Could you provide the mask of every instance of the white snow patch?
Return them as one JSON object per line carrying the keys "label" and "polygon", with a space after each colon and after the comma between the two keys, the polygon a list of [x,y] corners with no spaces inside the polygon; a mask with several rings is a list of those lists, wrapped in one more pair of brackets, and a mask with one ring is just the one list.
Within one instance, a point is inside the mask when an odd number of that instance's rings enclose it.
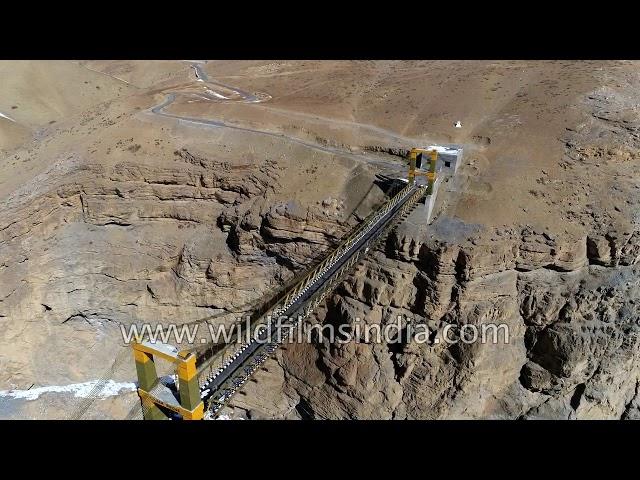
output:
{"label": "white snow patch", "polygon": [[224,96],[216,92],[209,89],[206,89],[206,92],[218,98],[223,99],[229,99],[229,97]]}
{"label": "white snow patch", "polygon": [[[232,419],[229,415],[225,414],[222,414],[215,418],[215,420],[232,420]],[[240,420],[242,420],[242,418],[237,419]]]}
{"label": "white snow patch", "polygon": [[12,122],[16,123],[16,121],[12,118],[6,115],[1,112],[0,113],[0,117],[6,118],[7,119]]}
{"label": "white snow patch", "polygon": [[443,146],[436,145],[432,145],[425,148],[425,150],[435,150],[439,153],[446,154],[457,155],[458,151],[457,149]]}
{"label": "white snow patch", "polygon": [[124,83],[128,85],[132,85],[133,86],[131,83],[121,78],[114,75],[108,75],[115,79]]}
{"label": "white snow patch", "polygon": [[[45,393],[73,393],[75,397],[83,398],[87,398],[99,381],[95,381],[59,386],[50,386],[34,388],[27,390],[8,390],[0,391],[0,397],[9,397],[18,399],[35,400]],[[136,390],[136,384],[132,382],[116,382],[112,380],[108,380],[97,394],[100,397],[107,397],[119,395],[123,390],[127,392]]]}

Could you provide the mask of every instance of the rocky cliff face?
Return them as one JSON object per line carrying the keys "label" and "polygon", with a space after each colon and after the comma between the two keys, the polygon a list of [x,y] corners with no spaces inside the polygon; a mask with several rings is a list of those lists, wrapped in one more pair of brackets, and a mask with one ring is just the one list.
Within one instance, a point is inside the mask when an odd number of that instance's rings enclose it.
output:
{"label": "rocky cliff face", "polygon": [[[355,270],[319,312],[315,320],[337,326],[362,320],[366,325],[394,322],[401,315],[403,327],[412,322],[428,323],[433,331],[428,343],[410,341],[379,343],[357,341],[341,345],[320,341],[315,344],[291,344],[281,353],[279,375],[285,375],[282,390],[288,399],[277,413],[272,405],[266,409],[270,416],[290,416],[292,405],[302,418],[636,418],[640,413],[638,407],[640,308],[640,245],[637,232],[619,236],[609,235],[605,251],[594,247],[593,237],[567,238],[527,228],[490,231],[442,216],[430,228],[418,227],[422,210],[418,208],[376,251]],[[500,325],[508,326],[508,344],[499,334],[497,342],[449,345],[441,341],[445,325]],[[236,404],[251,417],[262,417],[267,399],[256,401],[248,394]]]}
{"label": "rocky cliff face", "polygon": [[[180,148],[162,159],[162,167],[134,159],[104,165],[73,156],[60,160],[26,186],[10,195],[0,210],[0,330],[1,357],[0,390],[26,390],[31,385],[64,385],[96,379],[108,373],[125,382],[136,378],[128,350],[122,348],[121,325],[183,323],[215,316],[217,322],[232,322],[252,309],[331,247],[356,221],[343,200],[329,196],[306,205],[294,200],[281,201],[282,194],[290,196],[282,184],[288,164],[267,159],[259,162],[224,162]],[[52,406],[52,396],[34,410],[28,401],[11,415],[19,417],[50,415],[60,419],[70,414],[82,399]],[[126,415],[127,408],[109,403],[96,417]],[[364,169],[361,184],[370,187],[374,174]],[[130,394],[124,403],[134,404],[138,401]],[[380,201],[384,194],[370,196],[373,201]],[[122,358],[126,358],[113,368],[115,358]],[[1,411],[7,414],[4,396]]]}
{"label": "rocky cliff face", "polygon": [[[19,387],[21,377],[45,383],[68,380],[67,363],[61,359],[88,358],[96,354],[106,362],[117,340],[112,334],[118,324],[171,318],[179,322],[196,315],[203,316],[254,299],[256,289],[270,288],[264,274],[270,270],[261,264],[255,273],[249,265],[236,267],[224,244],[210,241],[216,235],[218,219],[227,208],[238,208],[266,194],[277,181],[278,169],[272,164],[240,171],[228,165],[197,159],[185,151],[176,151],[174,167],[156,169],[132,162],[124,162],[108,167],[98,164],[67,165],[67,170],[58,175],[54,168],[44,176],[39,186],[44,192],[30,190],[13,196],[4,204],[0,232],[1,257],[0,315],[5,324],[2,335],[10,365],[2,370],[2,381]],[[227,265],[227,282],[243,277],[242,287],[236,282],[232,289],[208,280],[212,274],[211,261],[220,269]],[[95,366],[80,360],[77,367],[88,376]],[[91,344],[107,342],[104,349],[92,351]],[[49,342],[62,340],[60,347],[51,350]],[[77,335],[77,330],[86,330],[86,338]],[[8,348],[13,337],[15,348]]]}

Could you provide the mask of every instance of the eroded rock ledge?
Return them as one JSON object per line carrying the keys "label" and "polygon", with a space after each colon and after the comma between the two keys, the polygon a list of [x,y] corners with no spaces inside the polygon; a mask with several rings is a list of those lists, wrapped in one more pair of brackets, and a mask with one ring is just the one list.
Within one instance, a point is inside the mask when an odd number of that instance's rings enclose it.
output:
{"label": "eroded rock ledge", "polygon": [[[338,326],[361,318],[366,324],[394,322],[398,315],[411,322],[427,322],[434,332],[428,344],[406,343],[369,344],[361,342],[287,346],[281,360],[288,402],[281,402],[281,412],[269,406],[270,416],[287,416],[286,408],[294,408],[300,417],[328,418],[637,418],[640,316],[640,250],[638,231],[605,233],[606,249],[592,247],[595,236],[572,238],[530,229],[496,229],[491,232],[443,216],[427,230],[411,217],[387,238],[387,243],[361,264],[319,312],[316,320]],[[493,323],[509,326],[509,344],[447,344],[435,342],[447,324],[488,324]],[[242,400],[249,416],[258,417],[265,414],[248,400]]]}

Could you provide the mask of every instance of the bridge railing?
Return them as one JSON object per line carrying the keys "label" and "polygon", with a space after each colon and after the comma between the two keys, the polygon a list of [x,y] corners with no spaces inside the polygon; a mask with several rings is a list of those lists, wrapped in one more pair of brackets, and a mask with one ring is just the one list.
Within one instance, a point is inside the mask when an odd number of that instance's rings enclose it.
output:
{"label": "bridge railing", "polygon": [[[275,351],[287,338],[289,333],[302,321],[306,319],[323,300],[338,285],[342,279],[366,254],[373,246],[384,239],[387,232],[410,211],[426,192],[426,186],[417,186],[406,191],[407,195],[400,196],[379,211],[386,215],[402,201],[403,205],[384,223],[380,224],[381,217],[377,214],[372,216],[373,223],[365,233],[375,233],[353,250],[343,252],[343,255],[349,253],[348,258],[327,278],[321,269],[308,286],[313,290],[295,310],[289,311],[300,299],[294,299],[292,304],[285,309],[288,314],[283,325],[279,325],[284,329],[277,331],[277,338],[265,344],[261,344],[255,339],[245,345],[213,375],[209,377],[201,390],[201,395],[207,405],[207,417],[215,417],[223,407],[254,373]],[[241,354],[253,345],[257,344],[257,349],[249,350],[249,356]],[[353,238],[363,238],[358,234],[353,234]],[[371,232],[372,227],[378,227],[375,232]],[[266,331],[266,325],[260,329]],[[236,359],[239,355],[241,364]],[[336,265],[331,265],[326,268],[332,268]],[[336,263],[341,260],[336,257]]]}
{"label": "bridge railing", "polygon": [[[384,216],[410,193],[418,188],[411,185],[406,185],[389,200],[378,209],[372,212],[343,240],[320,263],[314,267],[296,283],[292,287],[286,295],[265,312],[250,325],[253,330],[259,324],[261,319],[270,317],[274,318],[296,301],[302,293],[345,254]],[[243,348],[244,344],[239,343],[235,333],[228,344],[221,347],[219,351],[198,365],[198,373],[204,377],[200,383],[205,383],[207,372],[210,376],[216,374],[220,370]],[[207,345],[198,346],[206,351]]]}

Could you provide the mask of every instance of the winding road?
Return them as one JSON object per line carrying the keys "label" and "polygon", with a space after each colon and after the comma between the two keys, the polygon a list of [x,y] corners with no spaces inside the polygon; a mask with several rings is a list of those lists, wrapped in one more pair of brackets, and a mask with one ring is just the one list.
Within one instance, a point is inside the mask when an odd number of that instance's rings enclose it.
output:
{"label": "winding road", "polygon": [[[163,102],[153,107],[149,111],[153,114],[175,119],[185,122],[221,128],[225,128],[282,139],[321,152],[351,157],[370,164],[374,164],[386,170],[391,168],[395,171],[400,164],[395,164],[383,159],[334,146],[322,145],[306,141],[284,133],[247,127],[221,120],[192,117],[169,113],[165,110],[173,103],[179,95],[202,98],[206,100],[218,103],[238,103],[256,104],[271,100],[271,96],[265,93],[251,93],[229,85],[211,79],[198,62],[188,62],[194,71],[196,81],[208,85],[204,93],[169,91]],[[408,142],[412,140],[381,128],[342,120],[338,120],[285,110],[269,108],[274,111],[291,116],[299,117],[317,122],[348,125],[371,130],[392,137],[397,140]],[[215,91],[220,88],[232,92],[232,96],[227,96]]]}

